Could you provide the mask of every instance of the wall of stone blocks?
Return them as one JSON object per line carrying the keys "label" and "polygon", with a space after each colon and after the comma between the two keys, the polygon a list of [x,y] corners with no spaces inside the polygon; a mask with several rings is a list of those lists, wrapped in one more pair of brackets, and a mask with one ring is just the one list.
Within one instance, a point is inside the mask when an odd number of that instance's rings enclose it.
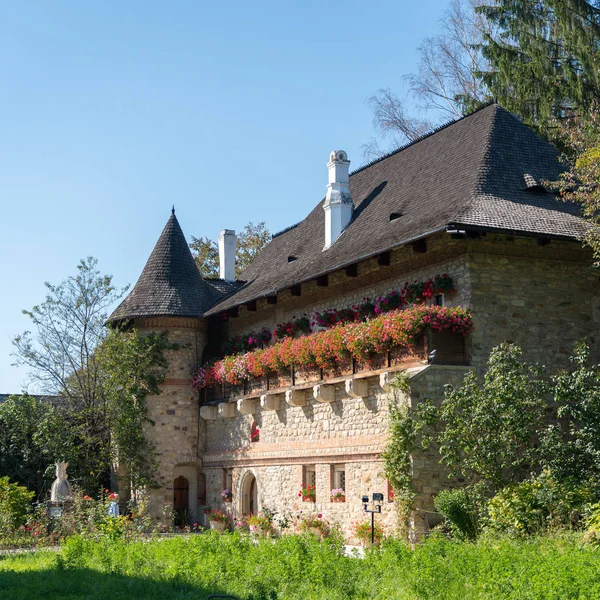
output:
{"label": "wall of stone blocks", "polygon": [[[255,415],[243,415],[206,422],[206,449],[203,456],[204,468],[207,478],[208,504],[235,511],[237,517],[244,512],[241,499],[244,474],[250,470],[257,479],[259,509],[265,506],[280,513],[289,512],[296,514],[309,511],[323,514],[324,518],[340,523],[346,536],[350,539],[352,522],[363,518],[361,499],[362,495],[380,491],[387,498],[387,487],[380,455],[386,444],[388,424],[388,394],[379,387],[378,378],[370,378],[369,383],[369,396],[363,399],[348,397],[342,384],[336,385],[336,401],[332,403],[319,403],[310,398],[306,407],[292,407],[283,402],[277,411],[258,408]],[[298,496],[303,478],[303,467],[314,466],[316,471],[317,503],[304,502]],[[345,465],[347,499],[345,503],[330,502],[330,491],[335,486],[332,477],[333,465]],[[234,501],[232,505],[223,504],[220,494],[223,490],[223,468],[233,468]],[[391,503],[386,500],[381,519],[390,534],[395,528],[395,512]],[[261,428],[259,442],[250,442],[250,429],[255,419]]]}
{"label": "wall of stone blocks", "polygon": [[600,359],[598,344],[600,337],[600,279],[589,268],[589,254],[574,243],[554,241],[541,247],[535,239],[496,236],[471,243],[469,258],[471,277],[471,299],[475,328],[471,336],[472,363],[481,373],[491,349],[505,340],[521,345],[526,359],[544,364],[551,370],[569,367],[568,358],[576,342],[586,336],[596,359]]}
{"label": "wall of stone blocks", "polygon": [[146,425],[146,433],[155,445],[158,463],[157,478],[160,488],[145,490],[149,497],[151,514],[158,519],[162,516],[163,506],[173,504],[173,490],[174,470],[177,465],[194,467],[201,473],[201,452],[204,447],[204,438],[205,424],[199,417],[199,395],[190,387],[190,377],[197,364],[206,341],[203,323],[199,320],[159,319],[146,319],[135,324],[139,331],[167,332],[169,342],[179,345],[179,349],[167,352],[165,356],[169,363],[164,382],[161,386],[161,395],[147,397],[148,417],[155,425]]}

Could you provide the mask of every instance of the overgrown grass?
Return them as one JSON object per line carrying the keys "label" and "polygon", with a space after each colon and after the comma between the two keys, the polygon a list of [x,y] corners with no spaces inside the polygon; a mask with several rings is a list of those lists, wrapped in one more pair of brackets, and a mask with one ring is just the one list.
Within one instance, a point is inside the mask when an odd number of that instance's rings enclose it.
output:
{"label": "overgrown grass", "polygon": [[364,561],[342,556],[341,547],[308,537],[289,536],[275,542],[263,539],[256,544],[238,535],[204,535],[148,542],[95,542],[77,538],[70,539],[59,553],[39,551],[33,555],[0,556],[0,598],[4,600],[69,599],[202,599],[213,593],[230,593],[244,600],[281,599],[367,600],[400,599],[593,599],[600,597],[600,554],[582,545],[579,534],[570,534],[523,539],[482,537],[476,543],[431,539],[413,551],[402,542],[388,541],[381,550],[369,551]]}

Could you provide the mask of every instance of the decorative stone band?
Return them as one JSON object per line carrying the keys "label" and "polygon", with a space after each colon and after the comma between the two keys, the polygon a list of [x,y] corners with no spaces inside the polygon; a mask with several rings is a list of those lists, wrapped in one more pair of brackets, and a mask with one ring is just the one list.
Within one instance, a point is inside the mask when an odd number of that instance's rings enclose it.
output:
{"label": "decorative stone band", "polygon": [[190,387],[190,378],[165,378],[160,385],[163,386],[185,386]]}
{"label": "decorative stone band", "polygon": [[207,331],[207,324],[205,319],[199,318],[175,317],[150,317],[146,318],[135,318],[135,327],[138,329],[169,329],[173,328],[180,329],[191,329],[203,331]]}

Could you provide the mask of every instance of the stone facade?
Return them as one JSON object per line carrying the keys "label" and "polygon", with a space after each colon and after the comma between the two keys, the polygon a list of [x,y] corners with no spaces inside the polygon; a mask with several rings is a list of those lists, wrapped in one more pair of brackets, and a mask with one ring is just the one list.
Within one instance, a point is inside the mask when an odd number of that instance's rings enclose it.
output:
{"label": "stone facade", "polygon": [[[403,286],[406,281],[423,280],[445,272],[453,278],[456,291],[443,299],[448,305],[472,307],[476,327],[469,339],[469,366],[423,365],[411,370],[411,406],[425,399],[441,401],[445,384],[458,385],[471,367],[481,373],[490,350],[504,340],[521,344],[526,359],[544,362],[552,369],[568,366],[566,360],[576,340],[587,336],[595,353],[600,317],[598,278],[587,270],[590,255],[575,242],[557,241],[540,244],[536,239],[495,234],[470,238],[439,234],[428,238],[425,250],[407,245],[390,252],[389,266],[372,257],[359,263],[356,277],[342,269],[329,274],[325,285],[314,280],[302,284],[300,296],[285,290],[278,293],[276,305],[260,299],[253,307],[239,306],[237,316],[224,321],[145,319],[136,324],[141,330],[168,331],[171,339],[183,345],[173,356],[161,396],[149,399],[150,416],[156,423],[149,433],[159,450],[161,489],[151,493],[156,516],[161,505],[175,502],[175,481],[181,477],[188,481],[188,507],[195,521],[202,522],[201,505],[227,511],[235,518],[267,508],[281,514],[314,512],[340,524],[348,540],[353,522],[367,519],[362,510],[361,496],[379,492],[385,494],[380,520],[390,534],[397,526],[397,517],[393,502],[389,501],[381,454],[387,442],[390,393],[382,387],[378,372],[366,377],[368,394],[360,399],[347,393],[343,381],[336,381],[334,401],[316,402],[309,385],[305,406],[289,406],[282,397],[262,407],[258,396],[234,403],[198,407],[201,400],[189,385],[190,374],[200,362],[209,331],[222,339],[266,327],[326,308],[342,308]],[[412,456],[413,480],[417,499],[411,521],[414,534],[421,534],[438,522],[432,499],[442,488],[457,484],[448,479],[433,449]],[[315,482],[317,490],[316,502],[303,502],[298,494],[302,484]],[[331,502],[330,490],[339,486],[342,471],[346,493],[346,502]],[[223,502],[222,489],[232,488],[233,502]],[[260,430],[258,441],[251,441],[251,431]]]}

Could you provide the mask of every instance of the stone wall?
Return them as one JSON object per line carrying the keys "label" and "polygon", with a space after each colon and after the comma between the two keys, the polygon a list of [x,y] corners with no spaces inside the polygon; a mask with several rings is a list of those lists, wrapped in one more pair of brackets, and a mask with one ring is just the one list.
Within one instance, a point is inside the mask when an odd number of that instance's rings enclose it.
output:
{"label": "stone wall", "polygon": [[167,351],[166,355],[169,365],[160,395],[147,397],[148,416],[155,424],[147,426],[147,434],[153,442],[157,451],[158,467],[157,477],[160,489],[145,490],[149,496],[151,514],[157,519],[161,517],[164,506],[173,504],[173,481],[176,476],[185,475],[190,483],[189,496],[189,508],[195,512],[198,495],[196,485],[199,478],[190,477],[189,469],[180,469],[176,472],[176,467],[192,467],[198,476],[201,471],[201,451],[204,446],[204,423],[198,416],[198,393],[193,391],[190,385],[190,376],[201,357],[202,351],[206,343],[205,325],[200,319],[158,318],[139,320],[135,327],[142,333],[149,331],[158,333],[167,332],[169,342],[180,346],[178,350]]}
{"label": "stone wall", "polygon": [[[246,512],[243,503],[243,476],[250,471],[256,477],[258,488],[258,511],[265,506],[281,513],[290,512],[295,513],[311,511],[323,514],[324,518],[340,523],[349,538],[352,522],[363,518],[361,500],[362,495],[380,491],[387,497],[387,483],[384,477],[380,454],[386,443],[388,423],[388,394],[379,387],[378,378],[371,378],[369,382],[369,396],[363,399],[346,396],[343,385],[336,385],[336,401],[332,403],[319,403],[311,399],[305,407],[292,407],[283,402],[279,410],[264,410],[258,407],[255,415],[242,415],[238,413],[232,418],[221,418],[207,423],[206,450],[204,454],[204,468],[207,475],[207,502],[213,507],[222,507],[220,494],[223,484],[223,469],[232,469],[233,477],[234,501],[228,509],[233,510],[238,517]],[[304,502],[298,496],[303,479],[303,470],[307,467],[316,469],[317,503]],[[330,502],[330,492],[335,486],[332,474],[335,465],[344,465],[347,498],[345,503]],[[395,515],[392,503],[385,502],[381,519],[390,533],[394,529]],[[260,427],[260,439],[256,442],[250,442],[250,429],[255,419]]]}
{"label": "stone wall", "polygon": [[469,254],[471,278],[471,299],[475,328],[471,336],[472,364],[481,372],[492,348],[507,340],[522,346],[525,359],[545,364],[551,370],[568,368],[568,359],[575,343],[583,338],[587,338],[594,356],[599,358],[597,341],[600,333],[600,278],[589,269],[589,254],[574,243],[554,241],[541,247],[533,238],[515,238],[497,235],[487,239],[472,242]]}

